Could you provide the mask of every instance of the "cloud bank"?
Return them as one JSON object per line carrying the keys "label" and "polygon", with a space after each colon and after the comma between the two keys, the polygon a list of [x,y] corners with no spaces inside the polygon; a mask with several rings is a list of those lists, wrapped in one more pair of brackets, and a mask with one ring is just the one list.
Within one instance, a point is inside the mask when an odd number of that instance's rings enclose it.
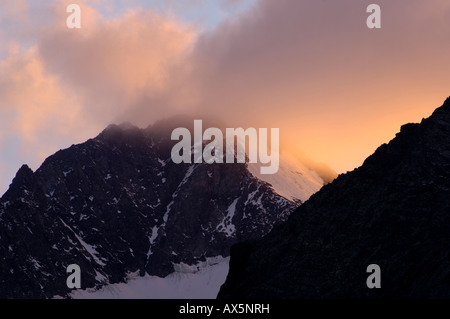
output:
{"label": "cloud bank", "polygon": [[[26,0],[2,2],[0,9],[0,115],[0,151],[2,155],[3,171],[16,170],[21,163],[12,164],[14,159],[37,166],[42,159],[58,149],[94,136],[110,123],[130,120],[144,126],[160,118],[181,113],[191,113],[218,117],[233,126],[278,127],[285,147],[331,165],[335,170],[344,171],[354,168],[380,144],[392,138],[401,124],[428,116],[448,95],[450,12],[450,2],[443,0],[376,0],[382,8],[382,30],[369,30],[366,26],[366,7],[374,1],[261,0],[245,12],[231,16],[213,30],[202,31],[174,15],[143,8],[127,10],[121,14],[107,15],[98,9],[99,1],[82,1],[83,27],[79,30],[68,30],[65,26],[65,2],[55,2],[39,7]],[[184,6],[200,6],[202,1],[184,1]],[[238,1],[223,1],[224,7],[234,6]]]}
{"label": "cloud bank", "polygon": [[[2,179],[8,179],[24,161],[37,168],[43,159],[57,150],[96,135],[108,124],[120,120],[120,114],[143,95],[157,95],[170,81],[169,71],[184,60],[190,51],[195,37],[195,29],[178,21],[173,17],[161,15],[150,10],[135,11],[130,9],[116,19],[106,19],[86,2],[82,6],[82,27],[79,31],[66,29],[66,4],[61,2],[43,7],[33,7],[28,1],[8,2],[2,3],[1,32],[3,58],[0,62],[0,122],[2,129],[0,134],[1,170]],[[48,20],[40,25],[31,14],[37,12],[45,12]],[[15,29],[14,24],[27,27]],[[16,19],[13,23],[10,17],[11,13]]]}

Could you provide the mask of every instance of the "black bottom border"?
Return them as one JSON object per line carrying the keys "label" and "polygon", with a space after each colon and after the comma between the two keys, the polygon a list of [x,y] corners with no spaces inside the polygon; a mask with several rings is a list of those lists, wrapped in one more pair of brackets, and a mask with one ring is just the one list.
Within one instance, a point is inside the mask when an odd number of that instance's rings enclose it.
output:
{"label": "black bottom border", "polygon": [[401,314],[403,316],[410,313],[417,315],[418,311],[427,313],[427,317],[433,313],[440,314],[447,312],[450,300],[231,300],[227,301],[217,300],[0,300],[0,308],[3,314],[11,314],[15,317],[24,314],[40,315],[45,318],[54,315],[60,318],[78,316],[82,318],[107,318],[108,316],[119,317],[123,316],[127,319],[131,316],[148,319],[153,318],[240,318],[244,319],[275,318],[315,318],[323,315],[327,318],[335,318],[338,314],[347,317],[364,318],[368,317],[375,318],[383,318],[389,315]]}

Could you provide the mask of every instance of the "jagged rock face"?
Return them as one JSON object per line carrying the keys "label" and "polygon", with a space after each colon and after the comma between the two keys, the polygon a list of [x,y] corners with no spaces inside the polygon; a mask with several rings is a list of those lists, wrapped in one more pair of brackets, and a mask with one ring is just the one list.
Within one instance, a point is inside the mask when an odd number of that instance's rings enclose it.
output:
{"label": "jagged rock face", "polygon": [[[287,222],[275,228],[262,239],[233,246],[231,250],[230,272],[219,294],[220,298],[240,297],[249,298],[450,298],[450,97],[430,118],[423,120],[421,124],[406,124],[389,144],[382,145],[361,167],[350,173],[340,176],[332,183],[324,187],[291,215]],[[381,268],[381,289],[368,289],[366,282],[368,275],[367,266],[371,264],[378,264]]]}
{"label": "jagged rock face", "polygon": [[77,263],[81,268],[81,288],[98,287],[106,283],[124,282],[128,273],[138,271],[142,274],[165,276],[173,272],[173,263],[194,264],[208,257],[229,255],[229,247],[236,242],[263,236],[278,222],[286,219],[296,204],[276,194],[270,186],[250,174],[246,164],[190,164],[175,165],[169,157],[173,142],[169,141],[170,136],[156,126],[145,130],[129,127],[111,126],[98,136],[80,145],[75,145],[48,158],[34,174],[26,165],[19,170],[10,188],[0,201],[0,298],[49,298],[56,295],[65,296],[70,292],[66,285],[66,266]]}

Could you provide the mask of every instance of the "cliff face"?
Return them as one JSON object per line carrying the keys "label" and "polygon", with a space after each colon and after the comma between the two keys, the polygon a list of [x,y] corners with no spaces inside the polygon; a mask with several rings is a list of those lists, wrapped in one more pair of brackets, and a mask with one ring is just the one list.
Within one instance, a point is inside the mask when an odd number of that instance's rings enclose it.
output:
{"label": "cliff face", "polygon": [[[419,124],[406,124],[390,143],[383,145],[357,169],[347,174],[339,176],[334,182],[325,186],[292,214],[287,222],[275,228],[262,239],[232,246],[229,275],[219,294],[220,298],[240,297],[247,298],[450,298],[450,98],[430,116]],[[367,289],[366,280],[369,275],[366,271],[369,264],[378,264],[381,268],[381,289]]]}
{"label": "cliff face", "polygon": [[240,241],[261,237],[269,231],[275,223],[285,220],[296,204],[274,192],[270,185],[256,178],[249,172],[246,164],[223,165],[195,164],[174,164],[170,159],[172,142],[168,133],[155,126],[145,130],[129,126],[110,126],[96,138],[61,151],[48,158],[35,173],[25,165],[19,170],[10,188],[0,201],[0,298],[49,298],[56,295],[65,296],[71,292],[66,286],[66,266],[78,263],[82,272],[82,288],[97,288],[106,284],[126,281],[128,274],[136,272],[164,277],[174,271],[174,264],[194,265],[208,257],[228,256],[230,246]]}

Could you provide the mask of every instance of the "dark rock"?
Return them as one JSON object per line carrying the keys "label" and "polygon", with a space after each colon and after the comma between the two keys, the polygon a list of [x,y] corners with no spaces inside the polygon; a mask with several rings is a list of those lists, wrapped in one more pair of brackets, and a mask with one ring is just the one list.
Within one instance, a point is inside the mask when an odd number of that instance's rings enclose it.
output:
{"label": "dark rock", "polygon": [[65,296],[71,291],[66,287],[66,266],[77,263],[81,268],[82,288],[98,288],[107,283],[125,282],[128,273],[166,276],[174,271],[173,264],[181,262],[192,265],[208,257],[229,256],[229,247],[237,242],[261,237],[269,231],[275,223],[285,220],[296,204],[276,194],[270,186],[250,174],[246,164],[227,165],[189,164],[176,165],[169,159],[173,143],[170,139],[170,124],[166,121],[165,125],[159,124],[144,130],[129,125],[111,125],[95,138],[61,151],[46,159],[42,166],[34,173],[26,165],[21,168],[9,189],[0,201],[0,298],[50,298],[56,295]]}
{"label": "dark rock", "polygon": [[[325,186],[292,214],[286,222],[276,227],[264,238],[232,248],[229,275],[219,294],[220,298],[418,298],[450,298],[450,98],[430,116],[419,124],[406,124],[390,143],[383,145],[357,169],[347,174],[339,176],[334,182]],[[366,269],[369,264],[378,264],[381,268],[381,289],[368,289],[366,285],[367,274]]]}

